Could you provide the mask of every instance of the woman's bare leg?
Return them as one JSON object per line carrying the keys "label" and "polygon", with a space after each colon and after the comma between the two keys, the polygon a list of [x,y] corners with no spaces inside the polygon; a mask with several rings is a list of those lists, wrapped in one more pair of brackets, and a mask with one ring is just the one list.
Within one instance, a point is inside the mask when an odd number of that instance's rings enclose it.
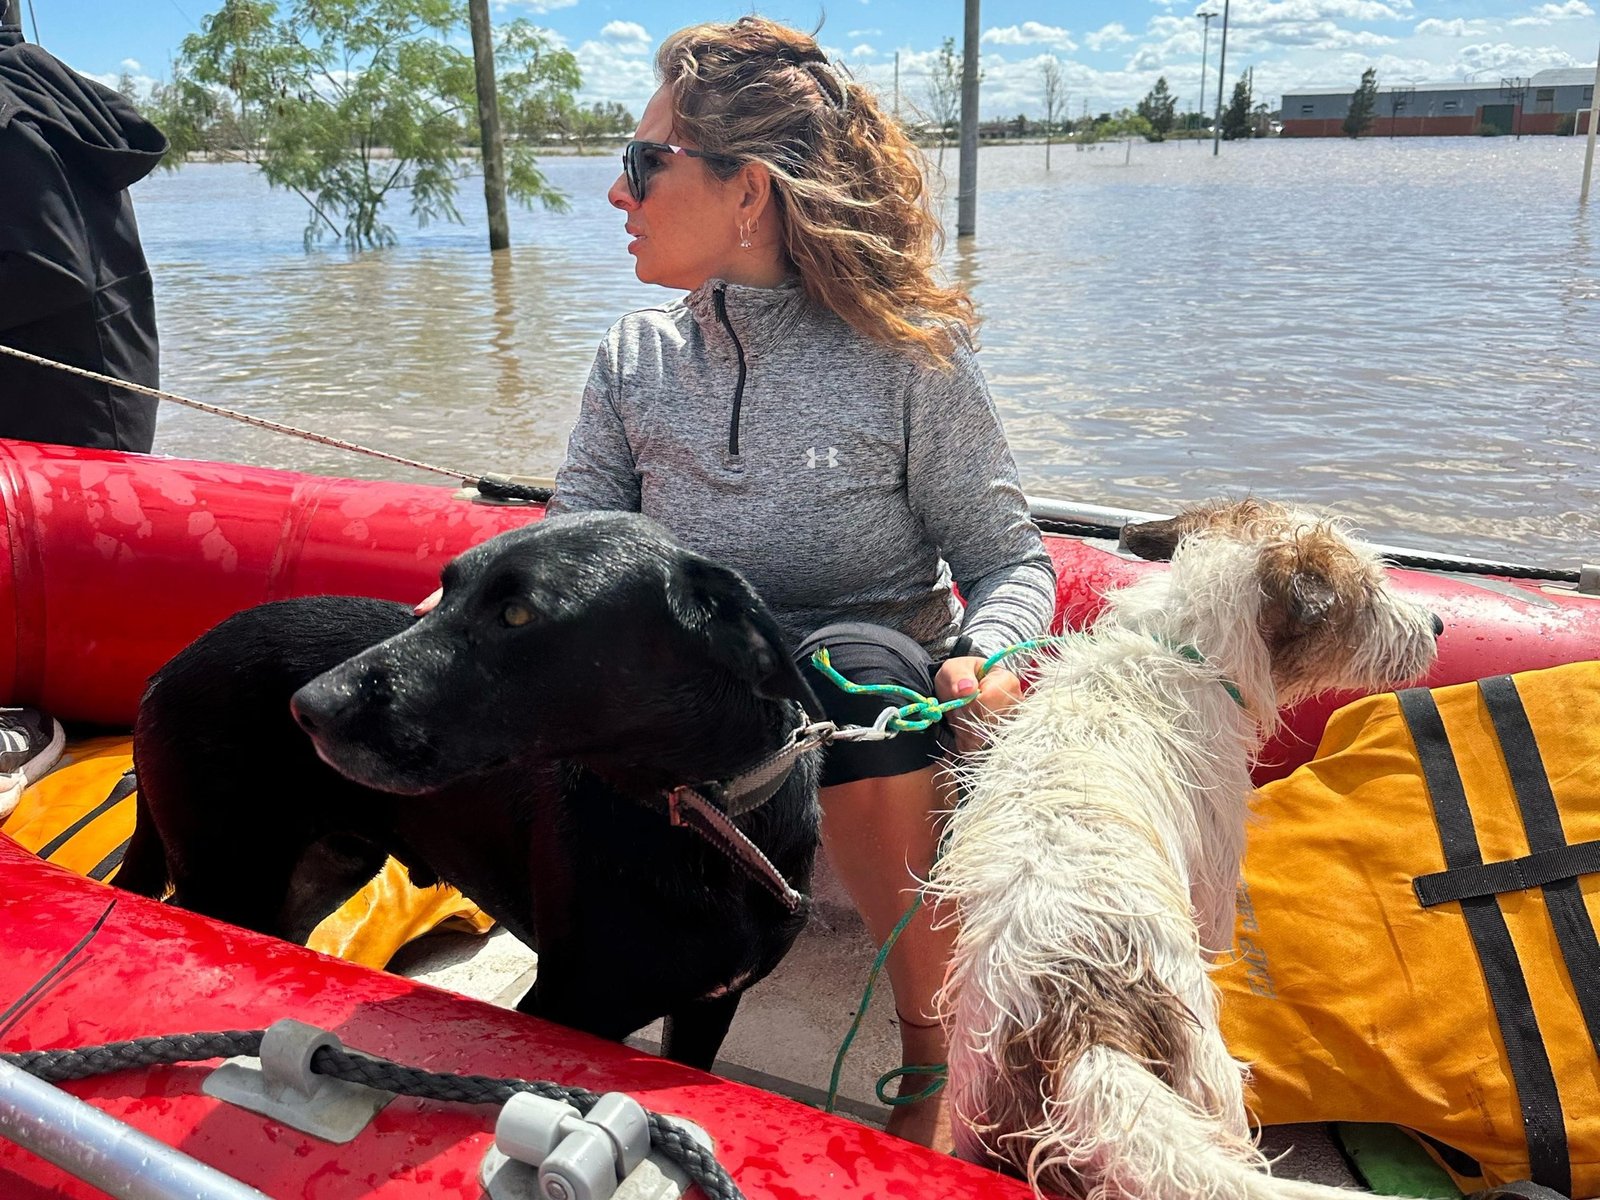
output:
{"label": "woman's bare leg", "polygon": [[[939,768],[931,767],[910,774],[856,781],[822,789],[822,841],[831,864],[863,918],[875,943],[881,946],[911,906],[932,865],[939,836],[938,812],[947,806],[938,785]],[[935,929],[932,904],[924,903],[900,936],[886,963],[900,1020],[903,1064],[932,1064],[946,1061],[946,1041],[934,1009],[934,996],[942,983],[956,933],[952,927]],[[887,1124],[888,1132],[948,1152],[952,1147],[948,1115],[942,1092],[925,1101],[893,1108]],[[925,1075],[901,1077],[900,1094],[913,1094],[931,1082]]]}

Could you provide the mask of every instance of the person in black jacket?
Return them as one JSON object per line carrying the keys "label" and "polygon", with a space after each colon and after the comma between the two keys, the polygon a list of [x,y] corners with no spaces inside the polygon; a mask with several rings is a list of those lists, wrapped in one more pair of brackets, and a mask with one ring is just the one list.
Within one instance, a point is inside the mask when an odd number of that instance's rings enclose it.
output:
{"label": "person in black jacket", "polygon": [[[167,138],[119,94],[72,71],[40,47],[25,43],[17,24],[0,24],[0,344],[149,387],[158,386],[158,345],[152,287],[127,188],[153,171],[167,150]],[[153,444],[156,400],[0,354],[0,437],[148,453]]]}

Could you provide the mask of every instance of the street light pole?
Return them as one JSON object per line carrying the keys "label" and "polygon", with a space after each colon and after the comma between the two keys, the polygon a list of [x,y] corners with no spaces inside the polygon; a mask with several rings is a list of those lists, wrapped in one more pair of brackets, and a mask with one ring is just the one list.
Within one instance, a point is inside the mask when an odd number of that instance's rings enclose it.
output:
{"label": "street light pole", "polygon": [[1230,0],[1225,0],[1223,20],[1221,46],[1219,54],[1219,82],[1217,92],[1214,122],[1213,151],[1214,157],[1220,153],[1220,122],[1222,107],[1222,95],[1225,84],[1225,67]]}
{"label": "street light pole", "polygon": [[1209,22],[1217,16],[1214,12],[1202,11],[1194,14],[1195,17],[1204,20],[1200,95],[1197,108],[1197,118],[1203,122],[1204,106],[1204,94],[1206,86],[1206,67],[1209,32]]}

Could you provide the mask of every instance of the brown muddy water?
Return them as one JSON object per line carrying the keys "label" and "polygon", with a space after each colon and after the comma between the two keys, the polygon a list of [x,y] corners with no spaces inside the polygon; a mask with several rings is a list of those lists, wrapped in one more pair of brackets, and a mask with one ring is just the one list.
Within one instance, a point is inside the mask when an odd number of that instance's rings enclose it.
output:
{"label": "brown muddy water", "polygon": [[[1159,512],[1196,498],[1247,493],[1336,508],[1378,541],[1568,567],[1600,557],[1600,203],[1577,210],[1583,146],[1575,137],[1230,143],[1214,159],[1209,143],[1054,150],[1048,173],[1040,145],[982,151],[977,238],[948,248],[948,269],[972,288],[985,318],[982,358],[1030,493]],[[157,284],[164,386],[188,396],[474,474],[490,471],[549,476],[557,465],[596,343],[618,315],[668,295],[634,281],[620,215],[603,201],[617,166],[610,156],[547,158],[542,168],[573,202],[570,213],[513,212],[511,252],[488,255],[476,180],[460,196],[467,224],[413,229],[403,204],[391,214],[400,245],[368,254],[302,249],[305,206],[240,165],[190,165],[139,184],[133,196]],[[157,451],[360,477],[427,482],[432,477],[167,405],[158,424]],[[943,209],[953,228],[953,181]]]}

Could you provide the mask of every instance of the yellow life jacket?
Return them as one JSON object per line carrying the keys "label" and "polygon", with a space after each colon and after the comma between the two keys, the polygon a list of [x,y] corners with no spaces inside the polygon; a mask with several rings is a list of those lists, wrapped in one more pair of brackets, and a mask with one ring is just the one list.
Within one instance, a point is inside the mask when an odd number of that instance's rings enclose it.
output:
{"label": "yellow life jacket", "polygon": [[1600,663],[1587,662],[1460,685],[1366,697],[1331,717],[1314,760],[1261,790],[1239,893],[1236,957],[1215,976],[1223,992],[1223,1028],[1233,1054],[1253,1064],[1252,1109],[1263,1124],[1315,1121],[1384,1122],[1412,1130],[1454,1179],[1468,1190],[1526,1179],[1573,1197],[1600,1197],[1600,713]]}
{"label": "yellow life jacket", "polygon": [[[0,826],[0,831],[41,857],[89,878],[112,882],[134,826],[136,795],[130,736],[89,738],[69,744],[58,767],[24,791],[17,808]],[[450,886],[414,888],[405,868],[391,858],[376,877],[319,925],[308,942],[311,949],[381,969],[404,944],[446,923],[454,929],[486,934],[494,922],[471,902]]]}

